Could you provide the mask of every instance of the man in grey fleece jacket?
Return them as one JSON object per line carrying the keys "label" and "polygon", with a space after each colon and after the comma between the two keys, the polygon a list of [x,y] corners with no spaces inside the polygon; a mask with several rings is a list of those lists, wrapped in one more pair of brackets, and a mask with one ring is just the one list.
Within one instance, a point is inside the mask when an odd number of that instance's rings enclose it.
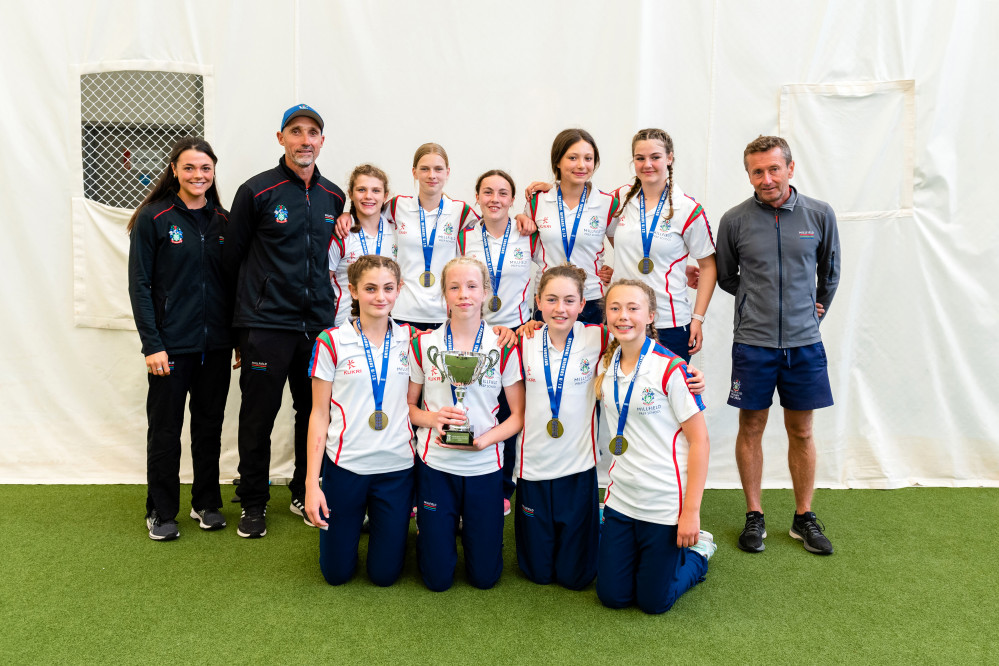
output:
{"label": "man in grey fleece jacket", "polygon": [[789,444],[788,458],[797,507],[789,535],[803,542],[806,551],[828,555],[834,551],[811,507],[813,493],[816,456],[812,433],[813,410],[833,404],[819,326],[835,295],[839,280],[840,252],[835,213],[829,204],[803,195],[789,185],[795,169],[788,144],[781,137],[761,136],[746,147],[743,162],[755,191],[753,196],[728,211],[720,220],[717,249],[718,285],[735,296],[732,383],[728,403],[740,409],[736,456],[747,504],[746,525],[739,539],[739,547],[748,552],[763,552],[766,532],[761,500],[763,459],[762,440],[775,387],[780,397]]}

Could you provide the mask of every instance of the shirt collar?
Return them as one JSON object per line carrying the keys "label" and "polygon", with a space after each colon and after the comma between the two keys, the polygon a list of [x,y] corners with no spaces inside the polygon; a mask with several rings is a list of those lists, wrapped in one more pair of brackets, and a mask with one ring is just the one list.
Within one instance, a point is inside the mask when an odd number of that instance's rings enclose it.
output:
{"label": "shirt collar", "polygon": [[[790,187],[791,193],[787,200],[780,206],[776,209],[782,210],[793,211],[795,205],[798,197],[797,189],[792,185]],[[756,203],[762,207],[772,210],[775,210],[775,208],[761,201],[754,190],[753,198]]]}

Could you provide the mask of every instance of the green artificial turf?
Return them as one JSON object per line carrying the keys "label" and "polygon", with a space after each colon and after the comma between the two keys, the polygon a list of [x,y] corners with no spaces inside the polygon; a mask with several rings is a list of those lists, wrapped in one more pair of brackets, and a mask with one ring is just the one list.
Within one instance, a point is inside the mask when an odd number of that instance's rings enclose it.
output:
{"label": "green artificial turf", "polygon": [[288,511],[288,490],[274,488],[265,539],[247,540],[236,537],[237,505],[228,503],[233,487],[223,487],[229,526],[221,532],[203,533],[181,508],[181,539],[164,544],[148,540],[144,524],[144,486],[0,486],[0,658],[4,663],[107,662],[258,663],[618,663],[910,662],[995,663],[999,658],[999,527],[999,489],[909,489],[890,491],[817,491],[815,505],[837,552],[828,558],[809,554],[787,535],[793,507],[791,491],[764,491],[769,536],[763,554],[745,554],[735,547],[745,511],[741,491],[708,490],[703,501],[702,526],[713,533],[719,546],[704,583],[689,592],[664,616],[648,616],[635,609],[612,611],[600,606],[592,585],[581,593],[527,582],[516,568],[512,516],[506,520],[504,577],[492,591],[471,589],[460,573],[454,587],[446,593],[426,592],[416,572],[412,538],[406,569],[399,584],[381,589],[366,581],[363,565],[352,583],[329,587],[319,573],[317,533]]}

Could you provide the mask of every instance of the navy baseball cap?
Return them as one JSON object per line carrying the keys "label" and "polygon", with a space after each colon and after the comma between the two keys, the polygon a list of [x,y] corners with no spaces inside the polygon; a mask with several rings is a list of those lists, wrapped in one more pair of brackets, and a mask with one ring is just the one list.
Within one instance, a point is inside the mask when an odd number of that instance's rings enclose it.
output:
{"label": "navy baseball cap", "polygon": [[309,106],[305,104],[299,104],[290,108],[284,113],[281,124],[281,132],[293,118],[301,116],[309,117],[317,122],[321,131],[324,129],[324,123],[319,113]]}

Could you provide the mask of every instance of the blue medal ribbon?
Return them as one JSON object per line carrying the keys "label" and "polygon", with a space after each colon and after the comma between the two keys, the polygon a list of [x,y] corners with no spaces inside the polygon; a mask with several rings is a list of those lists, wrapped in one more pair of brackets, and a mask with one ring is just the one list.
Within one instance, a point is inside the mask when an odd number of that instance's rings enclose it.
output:
{"label": "blue medal ribbon", "polygon": [[494,296],[498,296],[503,264],[511,231],[511,220],[508,218],[501,245],[497,266],[494,270],[491,258],[491,251],[489,241],[489,235],[486,230],[485,222],[483,220],[481,231],[485,258],[492,285],[492,291]]}
{"label": "blue medal ribbon", "polygon": [[614,359],[614,394],[615,404],[619,412],[619,416],[617,430],[617,436],[623,436],[623,433],[629,408],[631,396],[639,373],[640,367],[648,351],[651,347],[653,342],[651,338],[647,338],[644,343],[625,397],[623,407],[619,400],[618,380],[621,352],[619,347]]}
{"label": "blue medal ribbon", "polygon": [[650,257],[651,245],[664,204],[667,199],[669,188],[665,187],[661,195],[659,201],[655,210],[650,232],[647,232],[644,190],[640,191],[639,200],[641,232],[644,259]]}
{"label": "blue medal ribbon", "polygon": [[[480,325],[471,352],[479,352],[484,332],[484,321],[480,321]],[[447,351],[453,351],[453,339],[451,329],[450,320],[446,323],[445,334],[445,343]],[[454,404],[457,404],[457,399],[454,386],[451,384],[452,399]]]}
{"label": "blue medal ribbon", "polygon": [[560,228],[567,262],[570,261],[578,229],[586,202],[588,187],[584,185],[583,191],[578,205],[572,230],[571,236],[567,237],[563,198],[560,185],[557,188],[557,200],[560,223]]}
{"label": "blue medal ribbon", "polygon": [[543,361],[552,418],[558,419],[566,371],[574,335],[574,331],[570,329],[564,348],[556,385],[553,389],[548,343],[548,328],[546,324],[543,333]]}
{"label": "blue medal ribbon", "polygon": [[[383,233],[383,218],[380,217],[379,220],[375,255],[380,255],[382,245]],[[363,227],[359,231],[359,237],[362,248],[363,255],[368,255],[369,253],[365,237],[365,233]]]}
{"label": "blue medal ribbon", "polygon": [[369,339],[363,334],[360,317],[356,321],[367,361],[375,406],[375,411],[382,411],[384,393],[388,370],[389,359],[391,346],[392,326],[391,319],[388,323],[382,351],[382,362],[381,375],[377,376]]}
{"label": "blue medal ribbon", "polygon": [[429,245],[427,241],[425,213],[421,202],[417,199],[420,220],[420,224],[422,245],[425,263],[425,273],[430,271],[437,225],[442,215],[444,204],[444,198],[442,194],[438,208],[433,230],[430,236]]}

